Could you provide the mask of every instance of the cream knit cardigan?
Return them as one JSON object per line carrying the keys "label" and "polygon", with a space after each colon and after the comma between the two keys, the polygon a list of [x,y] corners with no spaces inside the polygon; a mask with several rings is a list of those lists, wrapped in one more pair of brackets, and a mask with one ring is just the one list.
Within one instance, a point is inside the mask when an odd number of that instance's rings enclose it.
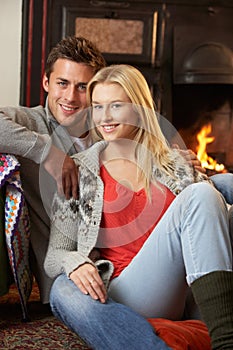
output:
{"label": "cream knit cardigan", "polygon": [[[79,183],[79,200],[61,198],[58,194],[55,195],[52,208],[51,229],[49,245],[44,267],[47,273],[51,278],[55,278],[60,274],[65,273],[68,277],[71,272],[81,265],[87,262],[97,266],[106,285],[113,271],[113,266],[111,262],[101,260],[94,263],[90,258],[90,254],[95,247],[97,241],[102,212],[104,186],[99,174],[99,157],[100,153],[108,144],[104,141],[100,141],[95,144],[89,149],[74,155],[73,158],[79,167],[80,178]],[[153,173],[154,177],[161,183],[166,186],[177,196],[186,186],[195,182],[204,181],[210,182],[206,176],[197,171],[184,160],[177,150],[171,150],[171,157],[172,161],[171,166],[174,170],[176,180],[168,176],[167,173],[154,168]]]}

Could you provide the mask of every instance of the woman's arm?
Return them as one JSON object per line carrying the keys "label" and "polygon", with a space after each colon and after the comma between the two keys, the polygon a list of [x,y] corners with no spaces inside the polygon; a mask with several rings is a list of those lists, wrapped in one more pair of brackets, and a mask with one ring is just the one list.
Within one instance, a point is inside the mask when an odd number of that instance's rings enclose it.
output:
{"label": "woman's arm", "polygon": [[78,251],[78,226],[79,220],[78,201],[72,198],[68,200],[56,194],[52,206],[50,238],[48,249],[44,265],[47,274],[52,278],[56,278],[59,274],[64,273],[68,276],[81,265],[87,262],[94,264],[89,258]]}
{"label": "woman's arm", "polygon": [[104,303],[106,301],[107,295],[106,289],[102,280],[96,267],[90,258],[83,255],[78,251],[78,224],[79,220],[78,201],[73,199],[67,200],[55,195],[52,208],[52,214],[50,238],[48,249],[44,265],[46,272],[51,278],[55,278],[60,274],[65,273],[77,286],[83,294],[89,294],[94,299]]}

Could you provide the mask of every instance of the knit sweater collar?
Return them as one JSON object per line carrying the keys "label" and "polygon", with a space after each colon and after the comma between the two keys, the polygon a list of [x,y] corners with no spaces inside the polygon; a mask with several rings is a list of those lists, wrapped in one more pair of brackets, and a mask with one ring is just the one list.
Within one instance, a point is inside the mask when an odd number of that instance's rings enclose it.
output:
{"label": "knit sweater collar", "polygon": [[99,157],[101,152],[107,147],[108,143],[109,142],[103,141],[98,141],[85,151],[74,154],[72,157],[73,158],[77,160],[78,164],[83,165],[96,175],[99,175],[100,163]]}

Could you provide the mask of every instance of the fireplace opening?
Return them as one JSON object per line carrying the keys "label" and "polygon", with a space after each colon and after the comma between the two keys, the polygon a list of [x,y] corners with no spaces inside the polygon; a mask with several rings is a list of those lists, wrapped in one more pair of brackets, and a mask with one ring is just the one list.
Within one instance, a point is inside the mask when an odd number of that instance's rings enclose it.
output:
{"label": "fireplace opening", "polygon": [[196,154],[198,149],[198,144],[197,135],[205,125],[210,125],[211,131],[208,137],[214,138],[212,142],[207,143],[206,148],[207,154],[217,161],[219,164],[223,163],[228,172],[233,172],[233,84],[178,84],[174,85],[173,94],[173,124],[185,143],[186,147],[192,149]]}
{"label": "fireplace opening", "polygon": [[217,32],[214,27],[210,29],[203,27],[201,32],[196,28],[192,31],[191,40],[189,36],[183,41],[185,30],[181,27],[177,27],[175,31],[174,46],[173,80],[172,97],[172,121],[174,126],[178,132],[187,148],[192,149],[196,154],[198,143],[197,136],[203,128],[208,125],[209,134],[205,136],[212,142],[206,142],[206,153],[219,163],[223,163],[225,167],[229,172],[233,172],[233,114],[232,110],[233,106],[233,55],[231,43],[223,32]]}

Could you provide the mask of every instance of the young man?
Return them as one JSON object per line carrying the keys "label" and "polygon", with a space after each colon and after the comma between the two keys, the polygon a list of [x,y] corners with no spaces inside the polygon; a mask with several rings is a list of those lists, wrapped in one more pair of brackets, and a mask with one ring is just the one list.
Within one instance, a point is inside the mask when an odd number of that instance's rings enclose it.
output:
{"label": "young man", "polygon": [[32,256],[31,260],[32,268],[40,289],[41,300],[44,304],[49,302],[49,293],[52,281],[47,276],[43,268],[44,258],[46,253],[50,229],[49,211],[53,195],[56,188],[67,197],[71,196],[76,197],[78,178],[77,169],[73,161],[69,156],[86,148],[92,144],[86,123],[86,86],[89,81],[98,70],[105,66],[105,61],[99,50],[89,41],[80,37],[68,37],[57,44],[51,51],[48,57],[42,85],[47,93],[46,107],[38,106],[33,108],[21,107],[0,108],[0,153],[10,153],[16,155],[21,165],[20,171],[22,183],[30,215]]}

